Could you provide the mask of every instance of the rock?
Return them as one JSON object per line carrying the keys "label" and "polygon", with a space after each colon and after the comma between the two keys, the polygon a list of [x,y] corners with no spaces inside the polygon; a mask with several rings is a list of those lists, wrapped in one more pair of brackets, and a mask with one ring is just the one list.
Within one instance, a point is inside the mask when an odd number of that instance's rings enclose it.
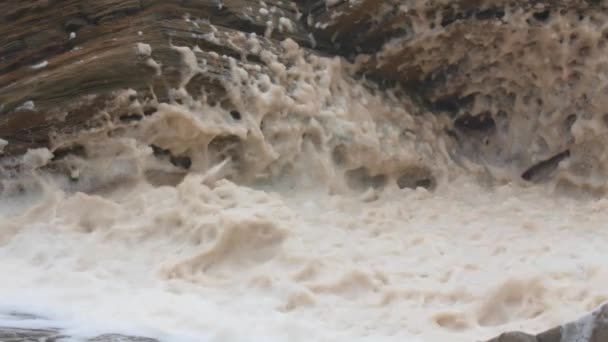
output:
{"label": "rock", "polygon": [[608,304],[605,304],[598,309],[576,321],[548,330],[535,336],[520,332],[505,333],[487,342],[603,342],[608,341]]}
{"label": "rock", "polygon": [[58,340],[61,336],[57,331],[51,330],[28,329],[10,328],[0,328],[0,341],[7,342],[27,342],[42,341],[53,342]]}
{"label": "rock", "polygon": [[[49,328],[33,329],[10,327],[0,326],[0,341],[5,342],[58,342],[67,340],[71,337],[63,333],[61,329]],[[36,325],[45,325],[52,326],[51,322],[42,317],[21,312],[11,312],[7,313],[0,313],[0,316],[5,323],[12,321],[16,322],[20,326],[26,325],[25,321],[37,321]],[[135,336],[130,336],[119,334],[105,334],[85,340],[88,342],[159,342],[158,340],[151,338]]]}
{"label": "rock", "polygon": [[[51,135],[77,131],[93,125],[99,113],[119,90],[128,89],[145,90],[152,86],[162,101],[168,97],[169,88],[177,85],[184,62],[181,54],[171,46],[199,47],[195,54],[198,59],[208,61],[206,72],[193,78],[185,87],[189,90],[198,91],[204,88],[211,101],[224,101],[224,83],[230,79],[230,59],[235,59],[237,65],[249,70],[255,66],[266,67],[244,41],[245,34],[256,34],[261,48],[276,52],[281,50],[280,42],[288,37],[305,47],[311,47],[314,41],[299,19],[299,9],[294,2],[239,0],[220,4],[216,2],[164,1],[125,1],[121,0],[83,1],[71,0],[53,4],[34,4],[15,1],[11,8],[0,20],[0,124],[0,138],[9,142],[4,155],[23,154],[28,148],[52,147]],[[150,56],[141,56],[136,47],[141,43],[150,47]],[[263,16],[259,14],[261,8],[268,8]]]}
{"label": "rock", "polygon": [[505,333],[496,338],[493,339],[488,342],[538,342],[537,338],[535,336],[527,334],[520,332],[512,332],[510,333]]}
{"label": "rock", "polygon": [[591,340],[591,342],[597,342],[608,341],[608,305],[605,305],[594,317],[595,323]]}
{"label": "rock", "polygon": [[[63,335],[58,330],[44,329],[28,329],[4,327],[0,327],[0,341],[5,342],[60,342],[70,337]],[[87,342],[159,342],[158,340],[150,338],[143,337],[129,336],[117,334],[106,334],[87,340]]]}
{"label": "rock", "polygon": [[[606,96],[594,96],[608,70],[608,64],[598,62],[608,51],[603,24],[608,16],[608,7],[603,2],[575,0],[548,1],[520,0],[500,4],[490,0],[442,2],[392,0],[388,1],[267,1],[241,0],[224,2],[170,0],[119,1],[115,0],[87,1],[69,0],[57,4],[46,1],[31,3],[15,1],[0,21],[0,138],[9,141],[5,155],[21,154],[28,148],[53,145],[49,135],[82,129],[93,122],[96,115],[117,90],[128,88],[142,90],[152,86],[161,98],[168,98],[168,88],[175,86],[180,75],[181,57],[170,45],[198,47],[197,58],[218,62],[207,64],[207,72],[193,78],[186,89],[199,91],[203,87],[212,102],[225,102],[224,84],[229,78],[229,57],[245,68],[265,65],[238,36],[253,33],[262,40],[262,48],[278,52],[280,40],[289,38],[321,55],[338,54],[355,61],[360,74],[384,84],[402,84],[424,109],[452,121],[452,127],[446,127],[446,138],[458,145],[458,154],[482,164],[509,168],[527,182],[542,182],[561,178],[565,185],[582,181],[584,170],[594,169],[604,181],[585,185],[598,192],[608,189],[608,181],[601,171],[608,165],[608,158],[599,151],[588,152],[590,147],[608,144],[608,126],[584,129],[600,131],[590,134],[574,132],[582,121],[593,126],[595,121],[605,121]],[[132,47],[139,43],[149,44],[152,51],[150,59],[163,66],[158,73],[147,58],[139,58]],[[590,155],[603,155],[592,165]],[[30,68],[42,62],[49,63],[44,68]],[[26,110],[25,103],[34,104],[33,110]],[[89,96],[100,97],[96,104]]]}
{"label": "rock", "polygon": [[607,304],[588,315],[574,322],[566,324],[562,326],[561,333],[562,337],[560,342],[577,342],[581,341],[584,342],[599,342],[608,341],[608,304]]}
{"label": "rock", "polygon": [[556,327],[540,334],[537,337],[538,342],[560,342],[561,340],[561,327]]}
{"label": "rock", "polygon": [[[583,169],[601,170],[608,166],[608,160],[600,151],[586,152],[582,146],[605,144],[608,128],[601,123],[607,103],[604,87],[598,94],[598,86],[608,72],[608,65],[599,62],[608,51],[604,24],[608,16],[608,5],[601,1],[566,0],[552,1],[519,0],[507,2],[459,0],[447,2],[423,1],[335,1],[331,7],[322,0],[310,1],[310,27],[320,39],[332,40],[338,47],[337,52],[357,62],[360,73],[385,84],[401,84],[431,112],[452,118],[454,124],[451,136],[460,146],[459,153],[486,165],[507,167],[527,181],[535,183],[558,179],[579,186],[591,175],[581,176]],[[493,125],[483,130],[471,130],[458,124],[465,118],[484,117]],[[582,135],[576,133],[574,122],[587,126],[586,130],[600,129],[603,133]],[[600,184],[584,184],[594,191],[606,191],[608,184],[598,171],[598,176],[604,179]],[[588,165],[589,154],[602,155],[593,165]],[[564,151],[569,151],[567,158],[562,158]]]}
{"label": "rock", "polygon": [[[12,0],[8,10],[0,18],[0,138],[9,141],[5,155],[22,154],[27,148],[52,146],[50,135],[79,130],[94,122],[95,116],[116,91],[127,88],[142,90],[152,86],[160,97],[167,97],[168,89],[179,80],[180,56],[168,44],[201,48],[196,57],[210,61],[219,56],[217,63],[207,63],[207,72],[192,79],[186,88],[198,91],[204,87],[211,102],[225,102],[224,83],[230,78],[228,56],[237,59],[239,66],[266,66],[239,38],[239,34],[255,34],[263,40],[262,47],[277,51],[281,40],[289,38],[320,55],[340,55],[355,62],[361,75],[387,85],[401,84],[425,110],[450,119],[453,126],[446,129],[446,138],[458,146],[458,154],[482,164],[509,168],[527,182],[561,181],[564,187],[592,178],[584,172],[595,172],[605,181],[579,184],[599,193],[608,189],[608,179],[602,171],[608,164],[608,157],[599,150],[589,152],[589,146],[604,146],[608,141],[608,121],[603,110],[608,104],[603,78],[608,71],[608,64],[599,62],[608,51],[603,24],[608,17],[608,5],[598,1],[566,0],[546,2],[527,0],[505,2],[461,0],[446,2],[388,0],[336,1],[266,1],[244,0],[219,2],[209,1],[148,0],[134,1],[103,0],[99,1],[27,2]],[[152,50],[150,58],[163,67],[159,75],[146,58],[138,58],[132,47],[138,43],[149,44]],[[576,133],[577,129],[591,130],[592,134]],[[26,110],[25,103],[36,105],[32,110]],[[46,61],[43,68],[30,68]],[[595,161],[589,154],[602,156]]]}

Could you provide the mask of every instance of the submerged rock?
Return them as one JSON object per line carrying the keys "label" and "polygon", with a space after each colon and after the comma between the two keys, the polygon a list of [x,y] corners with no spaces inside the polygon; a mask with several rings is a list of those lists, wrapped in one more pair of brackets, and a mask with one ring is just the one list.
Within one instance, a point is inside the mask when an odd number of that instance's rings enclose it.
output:
{"label": "submerged rock", "polygon": [[59,332],[54,330],[11,328],[4,327],[0,327],[0,341],[7,342],[28,342],[41,341],[50,342],[59,341],[62,337]]}
{"label": "submerged rock", "polygon": [[[63,335],[59,330],[45,329],[28,329],[20,328],[0,327],[0,341],[5,342],[59,342],[69,339],[69,336]],[[105,334],[103,335],[86,340],[86,342],[159,342],[158,340],[150,338],[142,337],[129,336],[117,334]]]}

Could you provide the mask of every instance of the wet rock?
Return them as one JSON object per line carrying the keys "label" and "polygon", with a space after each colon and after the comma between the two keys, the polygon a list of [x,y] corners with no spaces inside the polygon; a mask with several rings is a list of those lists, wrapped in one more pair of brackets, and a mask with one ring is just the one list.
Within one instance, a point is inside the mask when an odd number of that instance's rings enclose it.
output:
{"label": "wet rock", "polygon": [[560,342],[561,340],[561,327],[556,327],[540,334],[537,337],[538,342]]}
{"label": "wet rock", "polygon": [[[246,34],[256,33],[262,50],[281,52],[280,42],[288,37],[305,47],[312,47],[315,43],[299,19],[300,13],[295,3],[271,0],[263,2],[248,0],[231,1],[222,4],[206,1],[102,0],[86,1],[67,0],[60,3],[45,1],[32,2],[9,0],[6,13],[0,15],[0,139],[9,141],[4,156],[24,153],[28,148],[43,147],[53,148],[50,134],[60,135],[81,130],[97,121],[106,105],[118,92],[129,88],[145,92],[153,88],[159,101],[167,101],[171,88],[177,88],[184,59],[172,46],[200,47],[195,52],[197,59],[205,64],[205,73],[197,75],[186,84],[186,89],[203,89],[208,102],[221,102],[226,96],[225,86],[230,82],[230,59],[235,59],[238,66],[253,71],[266,67],[257,55],[249,53],[249,47],[245,41]],[[150,46],[150,54],[142,56],[137,48],[139,42]],[[276,8],[265,17],[259,15],[260,6]],[[122,119],[130,122],[140,120],[139,116],[129,115]],[[23,103],[32,103],[34,110],[23,112]],[[280,23],[290,22],[289,29],[280,29]],[[148,109],[142,114],[149,115],[155,111]]]}
{"label": "wet rock", "polygon": [[[71,340],[70,336],[62,332],[62,329],[50,328],[53,324],[44,318],[39,316],[21,312],[10,312],[5,314],[0,312],[0,316],[4,322],[14,321],[19,323],[19,326],[28,325],[24,322],[31,321],[38,325],[49,326],[49,328],[29,329],[28,328],[6,327],[0,326],[0,341],[5,342],[57,342]],[[87,339],[86,342],[160,342],[156,339],[138,336],[131,336],[120,334],[112,334],[110,333]]]}
{"label": "wet rock", "polygon": [[[166,101],[171,88],[177,87],[183,60],[171,45],[197,47],[195,58],[207,61],[204,74],[191,78],[187,89],[204,89],[210,100],[219,103],[225,100],[231,61],[247,71],[265,68],[259,57],[249,52],[238,38],[255,32],[263,49],[279,54],[281,40],[290,37],[314,54],[341,55],[352,60],[358,55],[359,72],[383,84],[403,84],[426,110],[439,116],[447,114],[454,126],[445,130],[458,133],[462,155],[474,156],[478,162],[510,164],[528,181],[544,179],[557,171],[561,159],[582,157],[585,150],[574,145],[606,146],[607,140],[575,131],[587,125],[608,137],[605,121],[608,99],[604,85],[608,66],[602,59],[608,52],[606,21],[608,9],[603,2],[570,0],[546,2],[517,0],[502,4],[491,0],[442,2],[411,1],[406,9],[398,0],[337,1],[328,6],[326,0],[298,1],[265,0],[277,9],[264,17],[259,16],[260,0],[225,1],[221,7],[214,1],[141,0],[33,1],[7,0],[0,16],[0,139],[8,141],[4,153],[11,156],[42,145],[56,151],[50,136],[90,128],[116,92],[129,88],[140,90],[154,89],[159,100]],[[496,342],[608,342],[608,306],[580,320],[535,336],[522,333],[506,333],[492,340]],[[210,155],[217,160],[243,161],[242,142],[236,137],[218,137],[209,144]],[[61,332],[54,330],[0,328],[0,341],[58,340]],[[387,176],[360,169],[349,172],[352,187],[381,188],[387,181]],[[404,171],[396,181],[400,188],[433,187],[435,182],[430,172]],[[155,341],[150,339],[109,334],[90,341]],[[168,157],[175,165],[187,170],[193,162],[185,156]],[[141,114],[123,116],[130,124],[156,112],[150,107]],[[340,144],[331,156],[337,165],[347,164]],[[149,44],[149,54],[142,54],[137,43]],[[57,159],[79,151],[58,150]],[[243,119],[240,111],[230,113],[235,122]],[[279,29],[280,22],[291,21],[291,29]],[[154,150],[162,157],[166,152]]]}
{"label": "wet rock", "polygon": [[509,333],[505,333],[496,338],[489,341],[490,342],[538,342],[538,341],[535,336],[519,332],[511,332]]}
{"label": "wet rock", "polygon": [[58,331],[41,329],[31,329],[9,328],[0,328],[0,341],[7,342],[39,342],[37,341],[53,342],[58,341],[61,337]]}
{"label": "wet rock", "polygon": [[608,303],[590,314],[574,322],[566,324],[562,326],[561,333],[562,337],[560,342],[599,342],[608,341]]}
{"label": "wet rock", "polygon": [[[26,329],[20,328],[0,327],[0,341],[5,342],[58,342],[68,340],[70,336],[63,335],[59,330],[47,329]],[[118,334],[106,334],[86,340],[88,342],[159,342],[158,340],[151,338],[133,336],[129,336]]]}
{"label": "wet rock", "polygon": [[505,333],[487,342],[604,342],[608,341],[608,304],[605,304],[598,309],[576,321],[564,324],[563,326],[553,328],[537,335],[536,336],[520,332],[515,332]]}
{"label": "wet rock", "polygon": [[[575,134],[578,125],[563,124],[578,116],[603,119],[607,96],[594,96],[608,69],[608,64],[599,61],[608,52],[607,33],[603,25],[608,15],[608,6],[604,2],[572,0],[545,2],[522,0],[500,3],[491,0],[442,2],[410,1],[406,7],[401,0],[380,1],[372,0],[327,2],[323,0],[299,1],[269,1],[241,0],[225,2],[220,6],[211,1],[104,0],[96,1],[70,1],[60,3],[14,1],[0,23],[0,138],[9,141],[5,155],[22,153],[28,148],[50,145],[49,132],[63,133],[80,129],[95,118],[105,103],[82,110],[84,105],[73,105],[90,95],[111,97],[116,91],[127,88],[141,90],[153,88],[160,102],[170,99],[170,89],[179,86],[181,57],[170,45],[197,47],[196,58],[205,61],[205,73],[194,76],[185,86],[194,95],[204,89],[209,104],[225,102],[231,57],[247,71],[265,66],[240,37],[255,33],[263,50],[280,51],[280,41],[288,37],[321,55],[339,55],[357,61],[358,72],[385,85],[403,84],[428,112],[451,117],[454,126],[445,130],[458,133],[458,153],[479,163],[502,167],[507,164],[520,174],[531,168],[524,178],[534,181],[557,178],[563,172],[551,158],[569,149],[574,161],[579,153],[574,147],[583,141],[603,147],[608,126],[595,136]],[[138,43],[149,44],[152,50],[150,58],[162,66],[160,71],[150,67],[150,60],[137,55],[132,47]],[[16,109],[29,101],[35,104],[36,112],[23,113]],[[49,66],[34,71],[31,66],[46,60]],[[264,15],[260,15],[261,5],[276,9]],[[239,122],[242,113],[233,111],[232,118]],[[560,126],[563,134],[551,134]],[[288,20],[290,29],[280,28]],[[77,113],[62,120],[69,111]],[[129,115],[125,120],[140,119]]]}
{"label": "wet rock", "polygon": [[[519,0],[507,2],[458,0],[447,3],[421,0],[407,2],[392,0],[335,1],[328,7],[323,0],[310,1],[309,14],[312,18],[310,29],[314,31],[318,40],[331,40],[338,48],[336,52],[358,63],[360,73],[385,85],[404,84],[430,112],[456,119],[454,123],[456,130],[465,131],[459,137],[459,153],[481,164],[502,167],[506,164],[518,173],[541,162],[549,160],[524,177],[533,182],[570,176],[573,172],[557,168],[552,158],[582,142],[591,141],[596,145],[605,145],[604,136],[608,135],[608,128],[603,128],[595,122],[601,121],[608,101],[593,94],[608,70],[608,65],[600,61],[608,52],[608,33],[604,27],[608,14],[608,3],[601,1],[566,0],[562,1],[537,1]],[[581,135],[571,123],[564,130],[563,123],[582,115],[589,117],[586,125],[599,128],[598,134]],[[501,120],[502,113],[508,113],[508,120]],[[608,165],[608,158],[602,158],[602,165]],[[606,178],[600,187],[608,187]],[[566,66],[560,60],[569,60]]]}

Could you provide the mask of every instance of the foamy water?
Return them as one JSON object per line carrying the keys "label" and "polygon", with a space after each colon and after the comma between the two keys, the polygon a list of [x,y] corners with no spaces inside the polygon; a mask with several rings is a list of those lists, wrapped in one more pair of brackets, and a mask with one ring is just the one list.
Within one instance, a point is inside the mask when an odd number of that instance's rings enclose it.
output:
{"label": "foamy water", "polygon": [[[52,192],[21,217],[4,222],[3,245],[0,250],[1,297],[0,310],[38,314],[78,336],[112,331],[141,334],[173,341],[469,341],[489,337],[510,329],[541,330],[574,318],[605,301],[608,272],[602,265],[608,256],[605,247],[608,237],[603,229],[608,201],[585,203],[549,197],[542,189],[524,189],[507,185],[488,190],[462,179],[431,194],[423,189],[413,190],[387,189],[372,203],[356,196],[328,195],[322,190],[268,192],[239,186],[224,180],[210,188],[197,176],[190,176],[177,187],[152,188],[143,185],[110,197]],[[7,223],[14,231],[6,235]]]}
{"label": "foamy water", "polygon": [[[119,94],[102,115],[103,123],[75,136],[55,137],[50,149],[30,150],[25,156],[3,161],[0,168],[0,313],[0,326],[59,327],[75,339],[105,333],[120,333],[156,337],[164,341],[466,341],[487,339],[507,330],[539,331],[575,318],[608,299],[606,257],[607,200],[577,200],[557,194],[551,185],[528,187],[519,181],[521,170],[504,163],[501,168],[481,165],[460,154],[456,142],[445,134],[452,120],[418,110],[411,100],[397,90],[383,90],[349,76],[352,67],[339,60],[311,56],[287,39],[281,53],[262,50],[256,36],[233,36],[247,43],[266,65],[250,71],[231,58],[233,84],[227,84],[230,108],[188,94],[183,86],[207,65],[190,48],[176,47],[184,59],[181,84],[167,104],[129,90]],[[133,48],[161,72],[150,47],[142,43]],[[121,122],[121,115],[141,114],[141,121]],[[18,321],[8,317],[11,312],[33,314]],[[605,183],[597,176],[592,190],[600,190]],[[568,175],[566,162],[555,167]],[[513,144],[513,153],[526,146]]]}

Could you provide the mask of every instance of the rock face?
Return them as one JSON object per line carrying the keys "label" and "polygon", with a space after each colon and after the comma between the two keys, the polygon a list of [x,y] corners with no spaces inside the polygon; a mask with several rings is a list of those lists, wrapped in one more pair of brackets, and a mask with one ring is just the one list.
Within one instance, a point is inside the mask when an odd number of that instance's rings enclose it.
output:
{"label": "rock face", "polygon": [[[303,46],[312,46],[312,38],[303,28],[298,18],[300,12],[294,2],[267,1],[264,8],[256,1],[120,1],[27,1],[11,0],[0,5],[3,12],[0,22],[0,127],[0,137],[8,142],[4,154],[23,153],[27,148],[53,145],[52,136],[74,131],[92,124],[93,119],[117,90],[128,88],[143,90],[152,87],[160,100],[166,99],[170,90],[180,79],[183,60],[178,52],[170,46],[198,46],[197,58],[217,61],[208,65],[204,75],[190,80],[184,87],[191,90],[204,88],[209,97],[216,101],[224,100],[222,83],[229,77],[228,60],[220,56],[236,57],[239,65],[247,68],[263,64],[260,60],[248,59],[242,33],[255,33],[262,38],[261,48],[278,50],[277,42],[289,36]],[[210,19],[195,22],[187,20],[191,17]],[[146,42],[139,50],[137,43]]]}
{"label": "rock face", "polygon": [[508,168],[529,182],[541,182],[552,178],[563,188],[582,187],[595,193],[605,191],[605,180],[601,175],[606,169],[606,155],[593,147],[604,145],[607,128],[604,110],[607,87],[603,80],[608,70],[602,57],[606,52],[607,29],[605,25],[606,5],[601,1],[513,1],[509,2],[483,1],[371,1],[341,1],[327,11],[319,0],[311,11],[319,22],[316,26],[318,35],[339,43],[342,52],[361,63],[361,72],[383,82],[391,81],[406,84],[430,111],[450,117],[453,122],[450,134],[461,146],[460,153],[483,164]]}
{"label": "rock face", "polygon": [[[507,3],[488,0],[421,1],[265,1],[234,0],[228,1],[67,1],[5,1],[0,26],[0,138],[8,142],[4,155],[23,153],[28,147],[53,146],[54,137],[95,125],[95,118],[118,89],[152,90],[160,100],[169,98],[171,89],[179,82],[183,59],[171,45],[197,47],[196,58],[209,60],[206,72],[189,80],[185,86],[189,90],[204,90],[207,100],[228,104],[223,83],[230,78],[229,61],[221,56],[234,57],[240,67],[251,70],[268,66],[250,51],[243,34],[254,34],[263,38],[261,48],[280,51],[279,42],[288,37],[321,55],[340,55],[356,62],[360,74],[388,85],[402,84],[423,109],[452,121],[445,133],[459,148],[453,159],[465,158],[490,167],[502,167],[530,182],[554,181],[561,189],[579,188],[596,195],[605,192],[608,155],[603,150],[608,130],[605,99],[607,66],[601,57],[606,53],[606,6],[600,1],[567,0],[546,2],[517,0]],[[150,46],[150,54],[134,47],[141,41]]]}

